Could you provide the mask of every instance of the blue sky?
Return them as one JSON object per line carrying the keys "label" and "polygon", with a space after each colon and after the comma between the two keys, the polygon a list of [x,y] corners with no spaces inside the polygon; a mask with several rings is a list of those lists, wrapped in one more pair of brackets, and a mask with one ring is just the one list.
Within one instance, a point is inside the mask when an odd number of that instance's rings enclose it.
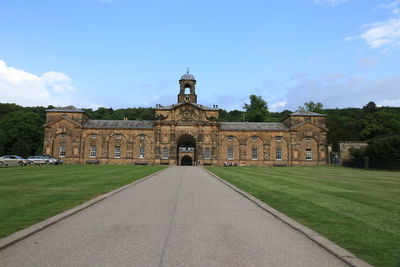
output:
{"label": "blue sky", "polygon": [[0,31],[0,102],[12,102],[26,106],[41,105],[71,105],[96,108],[100,106],[116,108],[175,104],[179,87],[178,80],[188,67],[197,80],[198,102],[207,105],[217,104],[226,110],[241,109],[250,94],[261,95],[268,103],[271,111],[294,110],[307,101],[320,101],[328,108],[360,107],[373,100],[379,105],[400,106],[400,0],[302,0],[290,1],[254,0],[246,1],[172,0],[168,1],[144,0],[43,0],[39,1],[1,0],[0,5],[1,22]]}

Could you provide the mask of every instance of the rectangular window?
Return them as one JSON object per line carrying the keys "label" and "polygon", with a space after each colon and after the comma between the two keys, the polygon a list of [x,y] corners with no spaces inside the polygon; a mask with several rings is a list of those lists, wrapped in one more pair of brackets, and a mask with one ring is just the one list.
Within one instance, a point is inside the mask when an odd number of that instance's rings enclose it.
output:
{"label": "rectangular window", "polygon": [[140,147],[139,150],[139,158],[144,158],[145,156],[145,148],[144,147]]}
{"label": "rectangular window", "polygon": [[276,160],[282,160],[282,149],[281,148],[277,148],[276,151]]}
{"label": "rectangular window", "polygon": [[306,160],[312,160],[312,149],[306,149]]}
{"label": "rectangular window", "polygon": [[227,156],[228,160],[233,160],[234,156],[233,152],[233,148],[231,147],[229,147],[227,152]]}
{"label": "rectangular window", "polygon": [[168,159],[169,157],[169,150],[166,146],[165,148],[163,148],[162,158],[164,159]]}
{"label": "rectangular window", "polygon": [[258,152],[257,148],[252,148],[252,160],[258,160]]}
{"label": "rectangular window", "polygon": [[211,152],[210,148],[205,148],[204,155],[204,159],[210,159],[211,157]]}
{"label": "rectangular window", "polygon": [[65,157],[66,155],[66,147],[65,146],[61,146],[59,152],[59,157]]}
{"label": "rectangular window", "polygon": [[96,151],[96,146],[92,146],[91,148],[90,146],[90,157],[92,158],[96,158],[96,154],[97,150]]}
{"label": "rectangular window", "polygon": [[119,146],[115,146],[114,155],[115,158],[120,158],[121,156],[121,147]]}

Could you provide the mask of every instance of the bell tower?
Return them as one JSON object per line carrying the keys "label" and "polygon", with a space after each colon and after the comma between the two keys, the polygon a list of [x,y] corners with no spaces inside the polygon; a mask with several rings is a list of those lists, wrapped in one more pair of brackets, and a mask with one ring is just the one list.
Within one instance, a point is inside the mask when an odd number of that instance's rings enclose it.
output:
{"label": "bell tower", "polygon": [[189,69],[188,69],[186,74],[182,75],[179,81],[180,87],[180,92],[178,96],[178,103],[197,103],[197,96],[195,90],[196,81],[194,76],[193,75],[189,73]]}

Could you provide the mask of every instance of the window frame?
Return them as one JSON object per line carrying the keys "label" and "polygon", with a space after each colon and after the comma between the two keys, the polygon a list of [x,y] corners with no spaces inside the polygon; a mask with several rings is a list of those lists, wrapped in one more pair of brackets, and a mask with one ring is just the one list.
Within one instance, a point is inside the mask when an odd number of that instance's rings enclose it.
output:
{"label": "window frame", "polygon": [[283,153],[282,148],[276,148],[275,155],[275,159],[278,160],[282,160],[282,155]]}
{"label": "window frame", "polygon": [[162,151],[162,159],[169,159],[169,149],[168,147],[164,147]]}
{"label": "window frame", "polygon": [[251,152],[252,160],[258,160],[258,148],[256,147],[252,147],[252,148]]}
{"label": "window frame", "polygon": [[59,151],[59,157],[61,158],[65,158],[66,156],[66,147],[64,146],[60,146]]}
{"label": "window frame", "polygon": [[211,149],[207,147],[206,149],[205,147],[204,154],[204,159],[207,160],[211,159]]}
{"label": "window frame", "polygon": [[234,152],[233,147],[228,147],[227,152],[227,159],[230,160],[234,160]]}
{"label": "window frame", "polygon": [[95,146],[90,146],[89,157],[92,158],[96,158],[97,156],[97,147]]}
{"label": "window frame", "polygon": [[[121,158],[121,146],[115,146],[114,149],[114,158]],[[117,149],[118,147],[118,151]]]}
{"label": "window frame", "polygon": [[309,148],[305,150],[305,159],[308,160],[312,160],[312,150],[313,149]]}
{"label": "window frame", "polygon": [[144,146],[140,146],[139,149],[139,158],[141,159],[145,158],[145,147]]}

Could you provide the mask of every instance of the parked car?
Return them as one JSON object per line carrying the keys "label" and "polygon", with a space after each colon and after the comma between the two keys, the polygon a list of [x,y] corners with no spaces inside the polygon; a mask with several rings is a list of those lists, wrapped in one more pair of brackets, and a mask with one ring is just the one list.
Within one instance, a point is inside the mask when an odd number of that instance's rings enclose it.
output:
{"label": "parked car", "polygon": [[43,157],[47,160],[49,164],[58,165],[59,165],[63,164],[63,160],[52,157],[48,155],[44,155]]}
{"label": "parked car", "polygon": [[42,156],[30,156],[29,158],[28,156],[28,160],[32,163],[30,164],[41,165],[47,164],[50,162],[47,159]]}
{"label": "parked car", "polygon": [[29,160],[28,160],[16,155],[5,155],[1,157],[0,158],[0,167],[3,166],[21,166],[26,165],[30,163]]}

